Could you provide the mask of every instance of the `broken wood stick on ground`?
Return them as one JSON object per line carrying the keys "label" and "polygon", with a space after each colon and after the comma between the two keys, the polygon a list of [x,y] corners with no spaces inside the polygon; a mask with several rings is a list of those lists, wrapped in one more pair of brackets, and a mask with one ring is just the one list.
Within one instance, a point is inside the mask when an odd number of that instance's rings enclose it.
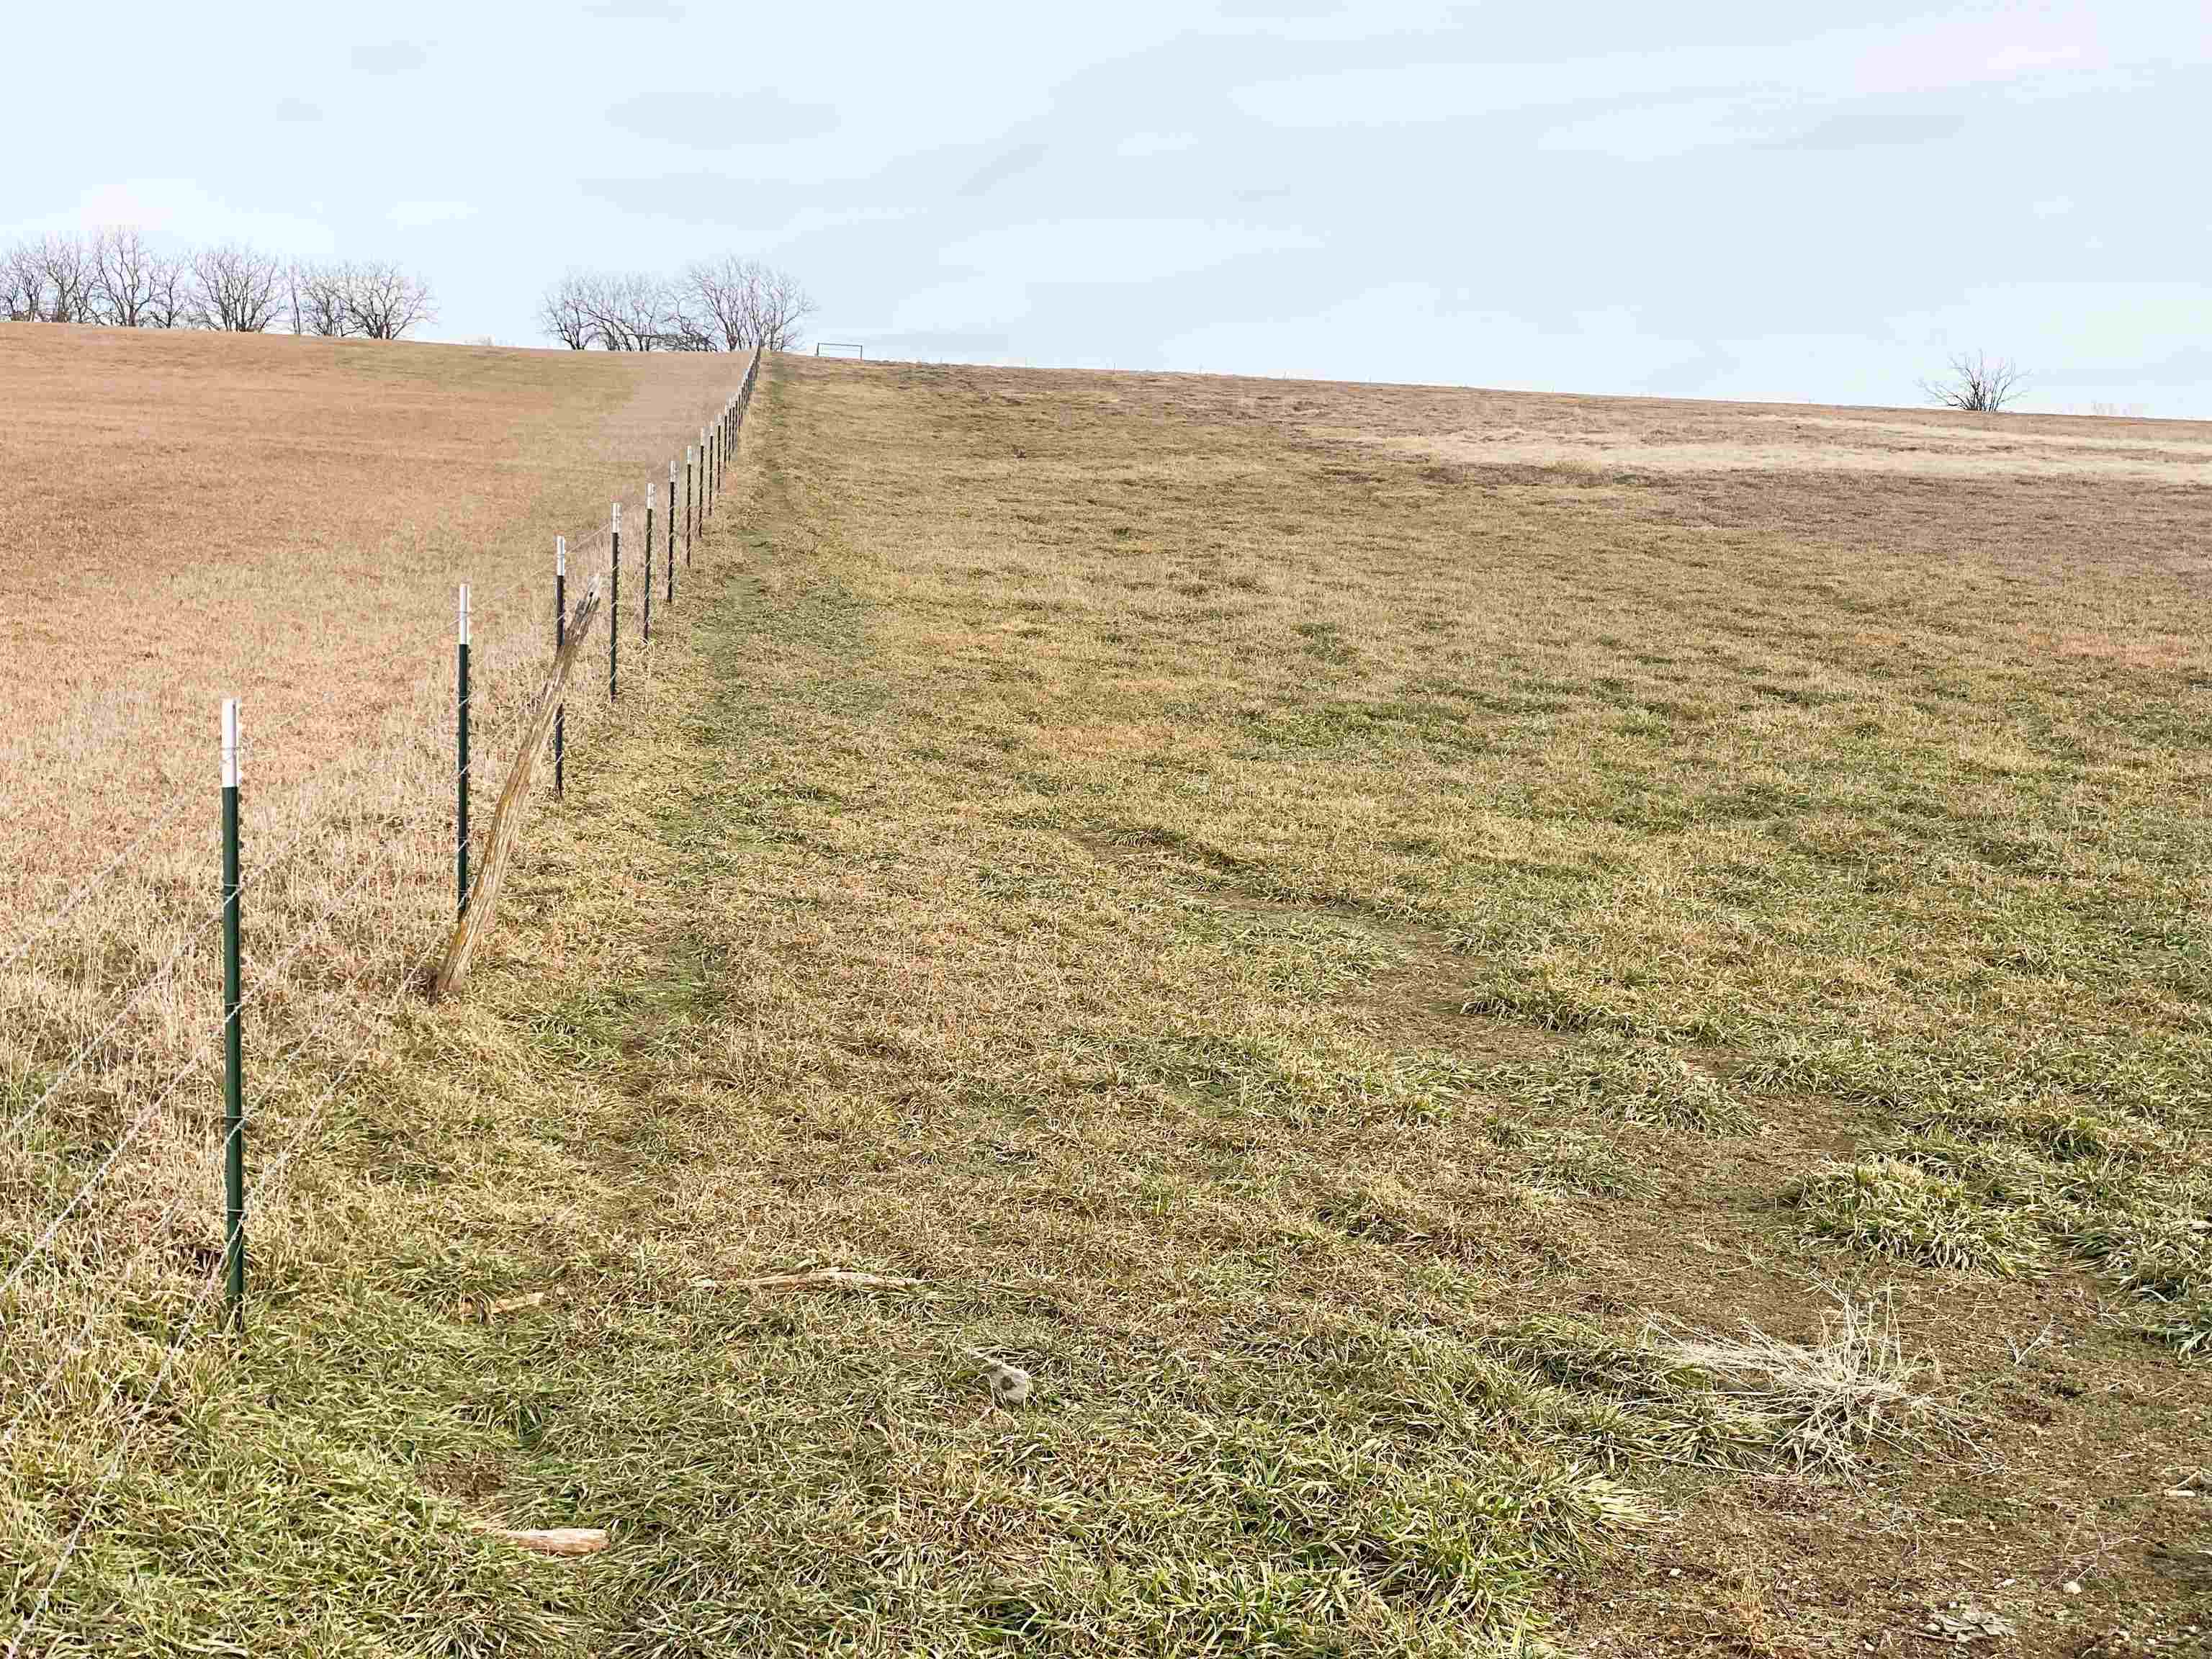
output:
{"label": "broken wood stick on ground", "polygon": [[477,1532],[533,1553],[572,1558],[596,1553],[606,1548],[611,1539],[605,1528],[574,1527],[542,1529],[511,1529],[478,1522],[474,1528]]}
{"label": "broken wood stick on ground", "polygon": [[696,1278],[690,1282],[693,1288],[721,1288],[763,1291],[793,1289],[831,1288],[878,1290],[914,1288],[921,1285],[921,1279],[850,1270],[823,1269],[724,1281],[709,1277]]}

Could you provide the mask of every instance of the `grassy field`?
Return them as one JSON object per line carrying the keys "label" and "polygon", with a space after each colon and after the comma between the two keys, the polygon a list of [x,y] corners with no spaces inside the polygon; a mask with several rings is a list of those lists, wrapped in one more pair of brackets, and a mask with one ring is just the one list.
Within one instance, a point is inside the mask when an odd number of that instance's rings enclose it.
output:
{"label": "grassy field", "polygon": [[[2212,1625],[2212,1271],[2207,857],[2209,429],[2181,425],[1678,404],[1290,383],[836,364],[774,362],[725,514],[641,703],[599,729],[566,805],[538,818],[491,955],[463,1005],[400,1010],[257,1228],[257,1315],[242,1346],[196,1339],[162,1375],[176,1312],[156,1295],[100,1337],[0,1459],[0,1581],[25,1613],[113,1452],[100,1391],[159,1399],[25,1651],[317,1653],[1906,1653],[1969,1629],[1984,1650],[2072,1655],[2204,1650]],[[480,1527],[607,1526],[605,1554],[544,1562]],[[826,1266],[914,1282],[776,1290],[740,1281]],[[979,1354],[1029,1371],[1029,1402],[994,1410]]]}

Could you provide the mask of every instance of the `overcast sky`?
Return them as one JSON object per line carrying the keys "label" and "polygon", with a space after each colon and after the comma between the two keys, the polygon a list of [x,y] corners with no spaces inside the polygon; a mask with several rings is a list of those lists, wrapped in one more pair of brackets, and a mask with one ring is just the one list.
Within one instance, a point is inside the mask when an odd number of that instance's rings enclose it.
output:
{"label": "overcast sky", "polygon": [[2212,197],[2203,185],[2212,107],[2212,6],[2197,0],[2052,4],[1529,3],[1273,3],[898,6],[623,0],[569,5],[387,3],[375,7],[27,6],[7,25],[0,238],[124,221],[176,243],[240,236],[290,254],[392,257],[429,277],[443,309],[435,336],[543,344],[532,313],[544,283],[570,266],[665,268],[724,251],[763,255],[798,272],[820,301],[815,336],[866,342],[872,353],[1820,402],[1906,403],[1948,349],[1986,345],[2034,371],[2033,408],[2142,405],[2153,415],[2212,417]]}

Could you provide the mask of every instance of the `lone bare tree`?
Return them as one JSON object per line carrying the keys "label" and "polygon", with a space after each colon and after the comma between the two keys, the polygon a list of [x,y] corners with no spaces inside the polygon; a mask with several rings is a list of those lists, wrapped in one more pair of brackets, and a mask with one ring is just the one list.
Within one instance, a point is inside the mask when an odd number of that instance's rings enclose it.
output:
{"label": "lone bare tree", "polygon": [[279,258],[242,244],[230,243],[198,250],[191,257],[192,319],[201,328],[236,332],[264,332],[284,312],[287,295],[284,264]]}
{"label": "lone bare tree", "polygon": [[2021,395],[2026,386],[2027,373],[2008,358],[1991,360],[1979,349],[1971,353],[1960,353],[1950,358],[1948,374],[1941,380],[1922,380],[1920,388],[1932,403],[1963,411],[1997,412]]}

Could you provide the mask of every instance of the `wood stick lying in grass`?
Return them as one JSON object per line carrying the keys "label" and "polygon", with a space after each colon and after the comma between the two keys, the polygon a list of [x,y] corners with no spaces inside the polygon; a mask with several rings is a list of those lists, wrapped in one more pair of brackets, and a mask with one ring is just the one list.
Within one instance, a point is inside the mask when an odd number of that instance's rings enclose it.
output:
{"label": "wood stick lying in grass", "polygon": [[488,1302],[463,1301],[459,1305],[459,1315],[462,1319],[488,1322],[510,1314],[544,1305],[550,1300],[550,1292],[541,1290],[514,1297]]}
{"label": "wood stick lying in grass", "polygon": [[509,1529],[477,1522],[476,1529],[487,1535],[535,1553],[554,1556],[575,1557],[597,1553],[608,1547],[609,1534],[605,1528],[570,1527],[545,1529]]}
{"label": "wood stick lying in grass", "polygon": [[763,1276],[724,1282],[707,1277],[690,1281],[695,1288],[724,1287],[744,1290],[772,1290],[841,1287],[853,1289],[899,1289],[920,1286],[921,1279],[848,1270],[823,1269],[807,1272]]}

